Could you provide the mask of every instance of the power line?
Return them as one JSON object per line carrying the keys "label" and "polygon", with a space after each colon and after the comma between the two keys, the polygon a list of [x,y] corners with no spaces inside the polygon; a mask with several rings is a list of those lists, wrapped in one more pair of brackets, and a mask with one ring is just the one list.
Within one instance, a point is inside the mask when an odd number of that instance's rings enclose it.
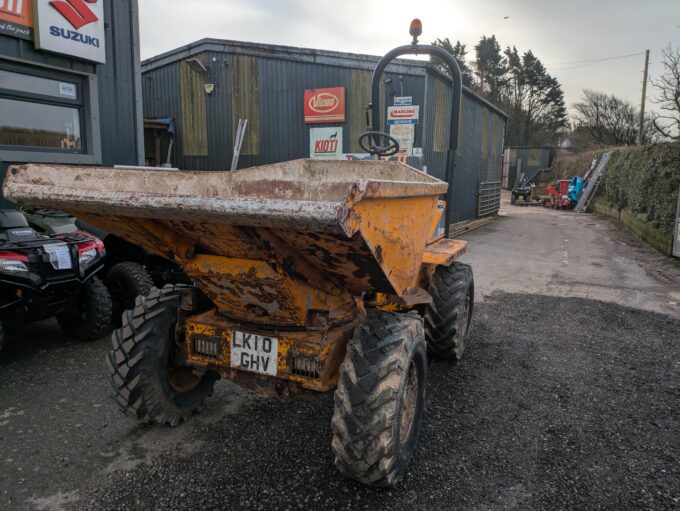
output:
{"label": "power line", "polygon": [[546,67],[549,67],[561,65],[580,64],[569,67],[562,67],[555,70],[566,70],[575,69],[592,65],[602,62],[621,59],[628,58],[636,56],[644,55],[645,52],[639,52],[637,53],[604,58],[596,59],[592,59],[580,61],[563,62],[550,64],[546,64]]}
{"label": "power line", "polygon": [[646,52],[639,52],[639,53],[610,57],[603,58],[599,59],[590,59],[578,61],[574,61],[560,62],[549,64],[549,65],[572,64],[590,63],[591,62],[603,60],[608,60],[640,55],[644,54]]}

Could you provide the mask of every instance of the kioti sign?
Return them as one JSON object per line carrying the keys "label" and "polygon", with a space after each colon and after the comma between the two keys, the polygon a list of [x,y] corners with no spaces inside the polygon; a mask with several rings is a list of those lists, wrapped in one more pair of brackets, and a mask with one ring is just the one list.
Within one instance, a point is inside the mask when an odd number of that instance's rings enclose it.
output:
{"label": "kioti sign", "polygon": [[345,121],[345,87],[338,87],[336,88],[314,89],[304,91],[304,114],[306,123],[318,123],[341,122]]}
{"label": "kioti sign", "polygon": [[105,35],[104,12],[104,0],[35,0],[35,42],[36,48],[74,56],[101,63],[105,63]]}
{"label": "kioti sign", "polygon": [[314,159],[342,159],[343,147],[343,132],[342,127],[334,127],[330,128],[310,128],[310,157]]}

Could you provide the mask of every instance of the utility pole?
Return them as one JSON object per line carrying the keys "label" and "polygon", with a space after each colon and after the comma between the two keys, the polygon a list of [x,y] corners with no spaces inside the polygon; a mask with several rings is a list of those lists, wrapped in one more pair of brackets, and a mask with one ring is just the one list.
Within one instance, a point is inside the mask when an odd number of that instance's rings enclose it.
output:
{"label": "utility pole", "polygon": [[646,90],[648,78],[649,50],[645,50],[645,60],[643,76],[642,91],[641,100],[640,115],[638,137],[638,145],[641,146],[644,144],[644,118],[645,112]]}

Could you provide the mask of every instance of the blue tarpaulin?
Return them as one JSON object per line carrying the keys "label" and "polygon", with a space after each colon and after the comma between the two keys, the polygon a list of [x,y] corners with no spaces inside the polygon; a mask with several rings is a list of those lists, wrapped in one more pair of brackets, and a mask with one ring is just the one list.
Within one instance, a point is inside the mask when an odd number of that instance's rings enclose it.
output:
{"label": "blue tarpaulin", "polygon": [[584,187],[584,179],[578,176],[574,176],[571,181],[567,189],[567,193],[572,202],[576,203],[577,202],[582,191]]}

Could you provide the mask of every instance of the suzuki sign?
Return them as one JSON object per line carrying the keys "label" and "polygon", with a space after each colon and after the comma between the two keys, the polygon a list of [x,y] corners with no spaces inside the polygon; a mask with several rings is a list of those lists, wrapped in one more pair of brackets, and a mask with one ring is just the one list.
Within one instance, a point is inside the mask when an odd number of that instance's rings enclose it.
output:
{"label": "suzuki sign", "polygon": [[35,44],[36,48],[73,56],[100,63],[105,63],[105,43],[104,0],[35,0]]}
{"label": "suzuki sign", "polygon": [[304,114],[306,123],[320,123],[345,122],[345,87],[331,88],[306,90],[304,96]]}

